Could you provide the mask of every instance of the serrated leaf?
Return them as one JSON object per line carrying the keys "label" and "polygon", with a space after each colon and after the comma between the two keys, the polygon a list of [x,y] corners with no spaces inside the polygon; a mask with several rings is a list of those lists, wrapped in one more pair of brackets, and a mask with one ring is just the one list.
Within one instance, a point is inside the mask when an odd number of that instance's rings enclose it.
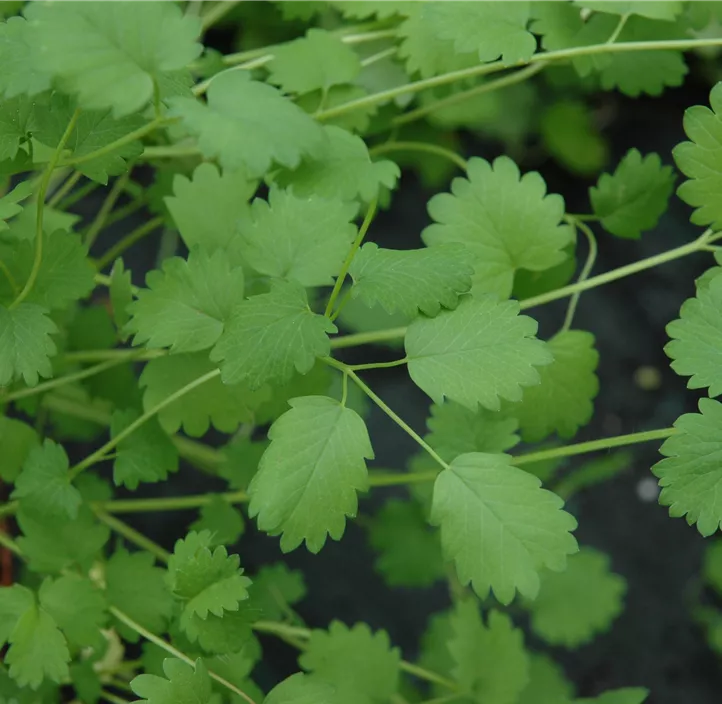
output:
{"label": "serrated leaf", "polygon": [[674,184],[674,175],[671,167],[662,165],[659,155],[652,153],[643,158],[638,150],[632,149],[624,157],[613,174],[602,174],[596,186],[591,187],[589,193],[594,213],[599,217],[604,228],[616,236],[632,239],[638,239],[643,231],[654,228],[667,207]]}
{"label": "serrated leaf", "polygon": [[584,548],[568,559],[567,571],[558,573],[545,573],[542,578],[540,592],[534,601],[528,604],[531,614],[531,625],[534,632],[547,642],[553,645],[575,648],[592,640],[594,636],[609,629],[612,623],[623,610],[623,601],[626,591],[626,581],[610,569],[609,559],[606,555],[591,548]]}
{"label": "serrated leaf", "polygon": [[51,377],[53,373],[50,359],[56,352],[57,348],[50,336],[57,332],[57,327],[48,316],[46,309],[36,304],[23,302],[11,310],[0,306],[0,386],[5,386],[22,377],[27,386],[36,386],[40,377]]}
{"label": "serrated leaf", "polygon": [[242,301],[244,292],[244,277],[242,268],[232,268],[225,254],[220,250],[211,255],[201,249],[194,249],[186,260],[176,257],[165,260],[162,271],[152,271],[145,277],[148,288],[139,291],[137,299],[126,308],[132,317],[127,329],[135,335],[133,345],[145,344],[149,348],[170,347],[171,352],[196,352],[212,346],[219,338],[236,304]]}
{"label": "serrated leaf", "polygon": [[230,488],[237,490],[246,490],[252,478],[256,473],[261,457],[268,445],[267,440],[253,441],[246,437],[238,436],[223,448],[224,461],[218,468],[218,474],[229,482]]}
{"label": "serrated leaf", "polygon": [[690,141],[683,142],[674,148],[673,155],[678,168],[690,179],[681,184],[677,191],[678,197],[696,209],[690,218],[693,223],[699,225],[711,225],[713,230],[718,230],[722,225],[722,204],[717,196],[722,188],[722,161],[719,157],[719,151],[722,144],[722,84],[718,83],[710,92],[710,103],[711,109],[706,106],[694,106],[687,109],[684,115],[684,130]]}
{"label": "serrated leaf", "polygon": [[516,704],[572,704],[574,695],[574,689],[571,683],[567,680],[561,667],[547,656],[538,654],[531,654],[529,660],[529,680],[527,685],[521,693]]}
{"label": "serrated leaf", "polygon": [[0,64],[4,67],[0,78],[0,92],[7,98],[12,98],[21,94],[32,95],[43,92],[49,88],[51,83],[51,76],[45,71],[38,67],[35,57],[36,52],[29,34],[28,22],[23,17],[9,17],[6,22],[0,23]]}
{"label": "serrated leaf", "polygon": [[0,232],[8,229],[7,221],[21,212],[23,208],[19,203],[29,197],[33,193],[33,188],[30,181],[23,181],[8,193],[0,198]]}
{"label": "serrated leaf", "polygon": [[12,498],[19,499],[21,507],[31,506],[34,511],[54,515],[67,516],[74,519],[77,515],[82,499],[80,493],[72,484],[68,475],[69,465],[68,458],[62,446],[47,438],[43,445],[31,450],[16,481]]}
{"label": "serrated leaf", "polygon": [[18,584],[0,587],[0,646],[6,643],[23,613],[34,604],[34,595],[27,587]]}
{"label": "serrated leaf", "polygon": [[722,394],[722,277],[717,276],[709,280],[708,284],[698,288],[696,296],[685,301],[680,310],[680,318],[668,324],[666,330],[672,340],[664,348],[665,353],[672,359],[671,367],[678,375],[690,377],[687,386],[692,389],[709,388],[709,395],[713,398]]}
{"label": "serrated leaf", "polygon": [[335,688],[338,699],[346,704],[371,704],[389,699],[396,691],[398,684],[400,656],[398,649],[391,647],[388,635],[385,631],[372,632],[366,624],[358,623],[352,629],[337,621],[333,621],[327,631],[312,630],[307,649],[300,656],[299,663],[303,669],[311,673],[314,680],[328,683]]}
{"label": "serrated leaf", "polygon": [[299,570],[290,570],[284,563],[280,562],[270,565],[264,565],[253,577],[253,583],[250,589],[251,603],[258,608],[263,618],[277,621],[288,617],[290,607],[303,600],[306,595],[306,588],[303,575]]}
{"label": "serrated leaf", "polygon": [[[155,559],[150,553],[142,552],[130,553],[121,548],[115,552],[105,565],[106,596],[108,603],[123,612],[146,629],[154,633],[164,633],[173,610],[173,599],[166,585],[164,570],[154,565]],[[140,636],[119,622],[118,628],[126,639],[136,643]]]}
{"label": "serrated leaf", "polygon": [[199,532],[208,531],[211,535],[209,546],[234,544],[238,541],[244,530],[244,521],[241,513],[220,495],[210,495],[210,501],[201,507],[199,517],[190,527],[191,531]]}
{"label": "serrated leaf", "polygon": [[193,666],[176,658],[166,658],[163,663],[165,678],[154,675],[144,674],[139,675],[132,680],[130,685],[134,693],[142,698],[142,702],[149,704],[210,704],[212,700],[212,691],[211,680],[203,661],[199,658]]}
{"label": "serrated leaf", "polygon": [[308,30],[305,37],[282,44],[274,49],[273,58],[267,66],[270,72],[269,81],[287,93],[303,94],[320,89],[326,91],[335,85],[350,83],[357,77],[361,69],[361,64],[358,54],[338,37],[321,28],[313,28]]}
{"label": "serrated leaf", "polygon": [[[116,458],[113,465],[113,479],[116,486],[124,486],[132,490],[136,489],[140,483],[153,483],[165,480],[169,473],[178,471],[178,452],[170,439],[161,428],[156,418],[150,418],[128,436],[119,442],[116,449]],[[115,437],[137,419],[140,415],[136,410],[129,409],[124,411],[116,410],[111,419],[111,437]]]}
{"label": "serrated leaf", "polygon": [[531,386],[539,383],[540,377],[536,367],[551,363],[553,359],[545,344],[535,338],[538,323],[529,317],[518,315],[520,305],[515,301],[499,302],[494,295],[466,296],[454,311],[443,311],[434,319],[420,318],[409,325],[405,341],[409,373],[413,381],[437,403],[442,403],[445,397],[474,410],[480,405],[491,410],[500,409],[500,397],[514,401],[521,399],[523,386]]}
{"label": "serrated leaf", "polygon": [[357,210],[354,205],[338,200],[312,196],[300,198],[291,192],[272,188],[267,201],[255,199],[249,211],[239,222],[239,247],[243,260],[261,274],[280,279],[294,280],[306,287],[312,287],[332,285],[334,276],[338,275],[356,234],[356,229],[352,222]]}
{"label": "serrated leaf", "polygon": [[374,455],[364,422],[356,412],[327,397],[309,396],[290,400],[291,408],[274,423],[268,434],[271,444],[262,457],[259,469],[249,488],[250,497],[249,517],[257,517],[259,529],[274,535],[281,534],[281,549],[287,553],[305,541],[309,551],[316,553],[324,546],[327,535],[338,541],[343,534],[347,516],[355,516],[357,509],[357,492],[368,489],[368,478],[365,459],[373,459]]}
{"label": "serrated leaf", "polygon": [[446,577],[445,566],[437,533],[430,530],[421,507],[415,502],[392,499],[385,504],[381,510],[374,515],[369,527],[369,540],[372,546],[379,554],[375,562],[375,567],[383,576],[388,585],[394,587],[427,587]]}
{"label": "serrated leaf", "polygon": [[575,5],[597,12],[609,13],[619,15],[627,15],[634,14],[652,19],[672,21],[684,10],[684,3],[676,0],[667,0],[661,1],[646,0],[642,2],[633,0],[624,0],[620,1],[614,0],[576,0]]}
{"label": "serrated leaf", "polygon": [[0,447],[2,447],[2,455],[0,459],[0,477],[4,482],[14,483],[30,452],[39,445],[39,439],[36,431],[30,426],[18,420],[2,416],[0,420]]}
{"label": "serrated leaf", "polygon": [[527,442],[539,442],[555,432],[561,437],[567,439],[573,437],[579,429],[590,421],[593,413],[593,400],[599,391],[599,383],[596,374],[599,356],[594,346],[594,336],[588,332],[576,330],[568,330],[559,333],[549,340],[548,347],[554,358],[552,364],[540,368],[539,373],[541,380],[539,385],[526,388],[521,402],[507,411],[519,421],[522,437]]}
{"label": "serrated leaf", "polygon": [[431,249],[403,250],[382,249],[373,243],[366,243],[353,259],[349,272],[354,280],[352,295],[360,298],[369,308],[379,303],[389,314],[398,311],[409,318],[415,316],[419,310],[430,317],[438,314],[442,307],[455,309],[460,294],[467,292],[471,287],[472,268],[468,262],[468,253],[465,247],[454,243],[437,246]]}
{"label": "serrated leaf", "polygon": [[180,118],[188,131],[197,136],[199,149],[209,159],[217,158],[224,169],[246,169],[251,178],[263,176],[274,163],[293,169],[297,167],[303,155],[316,154],[324,146],[325,138],[321,127],[300,108],[282,96],[280,92],[271,86],[251,79],[245,71],[227,71],[213,78],[207,92],[208,104],[185,98],[172,98],[169,115]]}
{"label": "serrated leaf", "polygon": [[211,360],[220,363],[224,383],[233,384],[245,381],[251,389],[256,389],[269,381],[284,382],[291,378],[294,371],[304,374],[311,370],[316,357],[327,356],[330,352],[329,333],[336,332],[336,327],[328,319],[311,311],[304,288],[296,282],[274,281],[270,292],[250,297],[236,306],[223,334],[211,353]]}
{"label": "serrated leaf", "polygon": [[[323,109],[329,110],[349,102],[368,96],[370,92],[365,88],[355,84],[345,84],[331,87],[325,94],[319,90],[299,96],[295,101],[298,106],[311,115]],[[342,113],[324,120],[324,124],[333,125],[353,133],[364,133],[368,130],[372,117],[378,113],[378,105],[368,105],[350,112]]]}
{"label": "serrated leaf", "polygon": [[341,701],[337,697],[336,690],[330,685],[302,673],[297,673],[284,680],[273,688],[263,700],[263,704],[337,704]]}
{"label": "serrated leaf", "polygon": [[649,694],[649,690],[642,688],[623,688],[625,689],[610,690],[592,699],[577,699],[574,704],[641,704],[646,701]]}
{"label": "serrated leaf", "polygon": [[289,170],[281,171],[274,179],[280,186],[290,187],[297,196],[306,197],[315,195],[331,199],[337,199],[350,201],[358,199],[368,203],[378,196],[382,187],[393,189],[400,174],[399,166],[389,161],[372,161],[364,141],[358,137],[337,126],[329,125],[324,128],[325,138],[320,149],[302,162],[300,166],[289,165]]}
{"label": "serrated leaf", "polygon": [[115,323],[122,341],[126,340],[128,335],[124,330],[130,318],[127,308],[133,300],[131,277],[131,271],[125,270],[122,258],[116,260],[111,271],[111,280],[109,290],[111,304]]}
{"label": "serrated leaf", "polygon": [[669,506],[670,517],[685,517],[689,525],[697,524],[697,529],[705,537],[713,534],[722,523],[722,503],[718,496],[717,487],[722,479],[722,469],[717,458],[722,449],[722,403],[703,398],[699,400],[700,414],[685,414],[678,418],[674,425],[677,432],[666,440],[659,451],[665,458],[652,467],[652,471],[659,479],[659,484],[662,489],[659,499],[660,505]]}
{"label": "serrated leaf", "polygon": [[555,266],[566,259],[564,248],[572,241],[573,231],[561,222],[564,212],[564,202],[560,195],[547,195],[545,182],[537,172],[521,175],[516,164],[507,157],[499,157],[491,164],[483,159],[473,158],[468,161],[468,179],[456,178],[452,183],[452,193],[438,194],[429,201],[428,210],[435,223],[423,230],[422,239],[429,246],[450,242],[459,242],[467,247],[475,273],[473,281],[475,291],[494,292],[505,298],[511,294],[514,275],[518,269],[541,271]]}
{"label": "serrated leaf", "polygon": [[184,15],[176,5],[164,3],[148,3],[134,7],[122,4],[86,3],[59,6],[52,3],[39,3],[26,8],[25,13],[31,26],[27,39],[34,47],[38,66],[58,80],[64,92],[77,94],[80,105],[87,110],[112,109],[116,118],[138,111],[153,98],[154,88],[164,74],[184,68],[201,53],[201,45],[195,42],[200,32],[200,21],[194,16]]}
{"label": "serrated leaf", "polygon": [[404,0],[337,0],[326,4],[332,5],[340,12],[342,16],[357,19],[365,19],[370,17],[374,17],[378,19],[386,19],[398,15],[404,16],[411,12],[416,4],[414,1]]}
{"label": "serrated leaf", "polygon": [[237,652],[251,641],[253,637],[251,626],[257,619],[259,615],[256,611],[252,609],[248,601],[240,602],[238,611],[227,611],[220,617],[210,613],[203,620],[197,613],[190,616],[182,617],[181,624],[185,635],[191,643],[197,643],[202,650],[210,654],[224,655],[228,653]]}
{"label": "serrated leaf", "polygon": [[250,180],[243,170],[226,170],[221,174],[214,164],[204,162],[197,167],[190,179],[181,174],[176,174],[173,180],[173,195],[163,199],[175,223],[184,242],[189,249],[199,246],[212,253],[217,249],[225,249],[236,233],[239,219],[248,212],[248,201],[256,189],[256,183]]}
{"label": "serrated leaf", "polygon": [[564,569],[567,555],[577,552],[576,541],[570,533],[576,526],[575,518],[562,510],[563,502],[555,494],[540,488],[541,482],[534,476],[513,466],[509,455],[478,453],[468,453],[457,458],[436,478],[430,522],[441,527],[442,547],[447,558],[455,561],[461,584],[470,583],[480,597],[485,599],[490,589],[500,602],[506,604],[512,600],[517,590],[524,596],[534,599],[539,589],[539,571],[543,566],[555,571]]}

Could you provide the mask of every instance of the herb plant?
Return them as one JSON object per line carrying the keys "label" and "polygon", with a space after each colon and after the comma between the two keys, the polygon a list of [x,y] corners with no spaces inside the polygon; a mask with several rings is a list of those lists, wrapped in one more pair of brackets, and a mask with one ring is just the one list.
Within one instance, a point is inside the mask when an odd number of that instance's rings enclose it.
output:
{"label": "herb plant", "polygon": [[[608,155],[584,98],[596,90],[655,96],[685,79],[687,55],[721,47],[718,2],[573,2],[19,3],[0,4],[0,309],[0,472],[8,497],[2,506],[3,586],[0,590],[0,701],[306,704],[477,702],[481,704],[641,704],[649,693],[636,685],[580,700],[556,663],[525,645],[520,613],[541,642],[574,649],[608,628],[622,609],[626,583],[597,549],[578,545],[564,498],[621,470],[629,456],[612,453],[561,477],[555,473],[562,458],[663,439],[657,475],[663,504],[708,537],[722,522],[718,489],[722,476],[722,269],[714,265],[722,223],[722,84],[684,116],[688,139],[672,152],[698,237],[678,248],[595,274],[596,236],[637,239],[655,227],[678,183],[670,156],[630,151],[590,188],[588,213],[572,215],[538,172],[522,172],[514,156],[533,132],[547,154],[577,174],[598,174]],[[710,257],[710,268],[669,326],[671,368],[709,396],[671,427],[573,444],[573,436],[592,418],[598,356],[593,335],[575,326],[576,303],[583,292],[697,252]],[[402,655],[385,632],[361,623],[304,624],[294,607],[306,596],[303,575],[280,561],[249,573],[234,548],[249,517],[284,550],[321,551],[358,513],[360,493],[403,487],[363,523],[388,586],[423,587],[448,578],[454,604],[432,618],[419,652]],[[369,240],[378,209],[394,209],[402,164],[438,191],[428,204],[430,223],[412,249],[397,250]],[[372,387],[365,372],[400,365],[432,401],[426,434],[413,429]],[[370,401],[419,445],[408,471],[368,468],[375,451],[364,420]],[[192,508],[197,516],[169,552],[127,523],[123,514],[153,514]],[[278,637],[299,649],[298,673],[261,690],[252,677],[268,637]],[[174,485],[181,460],[212,476],[223,491],[181,496]],[[493,160],[459,154],[463,129],[478,130],[502,143],[505,154]],[[569,301],[563,325],[549,340],[538,338],[534,310],[552,301]],[[148,271],[127,268],[127,249],[162,230],[157,266]],[[209,39],[219,26],[240,34],[241,52],[222,54]],[[372,345],[392,360],[352,365],[347,349]],[[75,210],[104,186],[99,207],[83,222]],[[714,550],[704,577],[719,589],[721,556]],[[537,126],[526,123],[542,88],[548,104]],[[135,230],[122,224],[140,211],[145,217]],[[165,481],[163,495],[143,491]]]}

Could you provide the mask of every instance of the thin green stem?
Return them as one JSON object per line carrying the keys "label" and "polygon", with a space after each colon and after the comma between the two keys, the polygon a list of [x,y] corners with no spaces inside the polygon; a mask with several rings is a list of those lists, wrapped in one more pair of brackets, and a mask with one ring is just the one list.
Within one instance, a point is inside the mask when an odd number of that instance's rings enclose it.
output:
{"label": "thin green stem", "polygon": [[427,472],[410,472],[400,473],[402,472],[384,474],[378,473],[374,474],[369,477],[369,486],[379,488],[393,486],[401,486],[420,483],[426,483],[434,481],[439,473],[435,471]]}
{"label": "thin green stem", "polygon": [[389,368],[406,365],[409,359],[405,357],[401,359],[388,362],[367,363],[356,365],[351,365],[346,368],[352,371],[356,371],[376,369]]}
{"label": "thin green stem", "polygon": [[[568,216],[568,221],[580,230],[586,236],[588,243],[588,251],[587,258],[580,274],[577,284],[587,280],[590,274],[596,260],[598,249],[596,239],[592,231],[585,223],[575,220]],[[578,304],[581,295],[581,291],[577,291],[571,296],[564,321],[560,332],[564,332],[570,329]]]}
{"label": "thin green stem", "polygon": [[88,182],[79,187],[60,202],[55,204],[49,203],[60,210],[66,211],[76,203],[87,196],[102,185],[94,181],[88,181]]}
{"label": "thin green stem", "polygon": [[102,689],[100,693],[101,698],[105,700],[111,704],[131,704],[129,701],[122,698],[108,691],[109,690]]}
{"label": "thin green stem", "polygon": [[385,59],[395,55],[398,51],[398,47],[393,46],[386,49],[380,51],[364,59],[360,62],[362,67],[367,67]]}
{"label": "thin green stem", "polygon": [[[145,639],[159,647],[175,657],[195,668],[195,661],[166,641],[152,633],[136,622],[132,618],[122,611],[113,606],[109,606],[109,611],[116,618]],[[208,675],[217,682],[226,688],[230,691],[244,699],[249,704],[256,704],[250,696],[211,670],[208,670]]]}
{"label": "thin green stem", "polygon": [[101,447],[69,470],[69,477],[71,481],[86,469],[102,459],[106,454],[134,432],[138,428],[162,410],[193,390],[220,375],[220,369],[215,369],[196,379],[175,392],[159,403],[144,413]]}
{"label": "thin green stem", "polygon": [[99,234],[105,226],[106,222],[118,199],[124,190],[125,183],[130,180],[132,165],[129,163],[127,171],[116,179],[107,196],[101,206],[95,218],[89,227],[85,237],[85,243],[88,249],[92,247]]}
{"label": "thin green stem", "polygon": [[74,187],[83,175],[80,171],[73,171],[70,175],[56,192],[48,200],[47,206],[51,207],[55,207]]}
{"label": "thin green stem", "polygon": [[141,200],[134,200],[114,210],[108,217],[104,226],[108,227],[117,222],[127,217],[140,209],[146,204]]}
{"label": "thin green stem", "polygon": [[[111,283],[111,277],[100,273],[96,273],[94,277],[95,283],[106,287],[110,287]],[[135,296],[137,296],[140,290],[140,288],[134,285],[130,286],[131,293]]]}
{"label": "thin green stem", "polygon": [[330,319],[332,322],[336,320],[351,299],[352,295],[353,287],[349,286],[346,290],[332,314],[331,313]]}
{"label": "thin green stem", "polygon": [[156,230],[164,224],[164,219],[161,215],[139,226],[125,236],[117,242],[97,260],[97,268],[101,270],[112,264],[122,253],[139,241]]}
{"label": "thin green stem", "polygon": [[631,15],[630,13],[626,13],[621,16],[619,21],[612,34],[607,40],[606,44],[612,44],[616,42],[625,26]]}
{"label": "thin green stem", "polygon": [[0,545],[14,554],[19,557],[23,557],[22,551],[15,541],[8,535],[4,532],[0,530]]}
{"label": "thin green stem", "polygon": [[225,0],[222,2],[217,2],[201,16],[201,22],[203,33],[211,27],[218,22],[238,4],[238,0]]}
{"label": "thin green stem", "polygon": [[18,284],[5,262],[0,259],[0,272],[5,276],[9,283],[12,289],[14,296],[17,296],[20,289]]}
{"label": "thin green stem", "polygon": [[345,408],[347,402],[348,388],[348,374],[342,374],[342,392],[341,405]]}
{"label": "thin green stem", "polygon": [[144,161],[156,159],[175,158],[198,157],[201,153],[196,145],[162,145],[160,146],[153,146],[147,147],[139,158],[140,160]]}
{"label": "thin green stem", "polygon": [[375,215],[378,202],[376,197],[370,204],[363,222],[360,228],[357,236],[343,264],[328,301],[324,314],[326,317],[330,317],[332,313],[334,305],[340,293],[347,274],[353,259],[356,253],[361,245]]}
{"label": "thin green stem", "polygon": [[403,661],[399,664],[401,670],[417,678],[454,690],[458,690],[458,685],[453,681],[435,672],[428,670],[410,662]]}
{"label": "thin green stem", "polygon": [[401,142],[389,142],[372,147],[369,151],[371,156],[376,156],[396,151],[411,151],[429,153],[446,159],[450,161],[463,171],[467,170],[467,162],[464,158],[452,151],[438,145],[421,142],[407,141]]}
{"label": "thin green stem", "polygon": [[35,255],[31,271],[23,288],[8,308],[13,309],[25,300],[32,290],[40,270],[42,262],[44,241],[43,232],[45,201],[48,187],[54,171],[59,163],[62,152],[76,125],[81,111],[76,109],[69,121],[63,134],[46,167],[41,180],[37,202]]}
{"label": "thin green stem", "polygon": [[116,360],[125,361],[125,358],[132,354],[135,361],[146,361],[168,355],[168,350],[164,349],[142,349],[138,350],[118,349],[109,349],[107,350],[86,350],[72,351],[65,354],[62,358],[65,363],[78,363],[99,362],[111,360]]}
{"label": "thin green stem", "polygon": [[193,509],[208,505],[213,501],[215,496],[219,496],[229,504],[239,504],[246,503],[249,498],[247,493],[243,491],[222,493],[218,495],[209,493],[203,494],[172,497],[112,500],[101,502],[96,502],[92,505],[109,514],[122,514]]}
{"label": "thin green stem", "polygon": [[127,539],[130,542],[152,554],[162,562],[167,563],[170,557],[170,553],[146,536],[122,521],[100,509],[95,504],[92,508],[97,518],[115,532]]}
{"label": "thin green stem", "polygon": [[382,330],[351,334],[337,337],[331,339],[331,349],[340,349],[354,347],[369,344],[380,343],[402,339],[405,335],[407,330],[406,326],[402,327],[390,328]]}

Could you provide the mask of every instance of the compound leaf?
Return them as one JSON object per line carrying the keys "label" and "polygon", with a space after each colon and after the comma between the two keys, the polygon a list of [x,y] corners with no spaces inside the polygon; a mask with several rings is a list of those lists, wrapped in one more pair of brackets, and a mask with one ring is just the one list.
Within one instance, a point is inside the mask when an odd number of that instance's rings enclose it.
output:
{"label": "compound leaf", "polygon": [[437,403],[441,403],[445,397],[474,410],[479,404],[491,410],[500,409],[500,397],[514,401],[521,399],[523,386],[538,384],[541,378],[535,367],[551,363],[553,359],[545,344],[535,338],[538,323],[529,317],[518,315],[520,305],[515,301],[499,302],[494,295],[466,296],[454,311],[443,311],[435,318],[419,318],[409,325],[405,341],[409,373],[413,381]]}
{"label": "compound leaf", "polygon": [[45,71],[38,67],[34,57],[35,51],[29,32],[30,28],[27,21],[21,17],[9,17],[6,22],[0,23],[0,64],[3,68],[0,78],[0,93],[4,94],[4,98],[12,98],[19,95],[34,95],[42,92],[51,87],[51,76]]}
{"label": "compound leaf", "polygon": [[494,292],[505,298],[510,297],[515,272],[519,269],[541,271],[554,267],[566,259],[565,247],[572,242],[573,231],[561,222],[564,212],[564,201],[559,195],[547,195],[545,182],[538,173],[532,172],[521,176],[517,165],[507,157],[499,157],[491,164],[483,159],[473,158],[468,161],[468,179],[456,178],[452,183],[452,193],[437,194],[429,201],[428,210],[435,223],[427,227],[421,235],[428,247],[449,242],[458,242],[466,246],[470,254],[470,261],[475,268],[474,291]]}
{"label": "compound leaf", "polygon": [[501,454],[469,453],[456,458],[436,479],[430,521],[441,528],[442,547],[447,558],[455,561],[461,584],[470,584],[481,598],[486,598],[490,589],[501,603],[509,604],[517,590],[524,596],[534,599],[539,589],[539,571],[543,566],[556,571],[564,569],[567,555],[577,551],[576,541],[570,533],[576,526],[575,518],[562,510],[563,502],[558,496],[541,488],[538,478],[512,465],[510,456]]}
{"label": "compound leaf", "polygon": [[364,421],[356,412],[327,397],[308,396],[290,400],[291,408],[273,424],[268,434],[271,444],[262,457],[259,469],[249,487],[250,496],[249,515],[258,518],[259,528],[273,535],[281,534],[281,550],[287,552],[297,547],[305,540],[309,551],[316,553],[323,547],[327,535],[338,541],[344,532],[346,516],[355,516],[357,508],[357,492],[367,490],[368,480],[365,459],[373,459],[373,452]]}
{"label": "compound leaf", "polygon": [[213,698],[211,680],[202,659],[197,659],[194,666],[175,658],[168,658],[163,661],[164,677],[148,674],[140,674],[132,680],[130,685],[134,693],[143,699],[139,700],[148,704],[210,704]]}
{"label": "compound leaf", "polygon": [[37,385],[39,377],[51,377],[53,373],[49,357],[56,353],[56,347],[50,336],[57,332],[57,328],[47,314],[47,310],[39,305],[24,302],[11,309],[0,306],[0,386],[6,386],[13,381],[22,377],[25,383],[31,387]]}

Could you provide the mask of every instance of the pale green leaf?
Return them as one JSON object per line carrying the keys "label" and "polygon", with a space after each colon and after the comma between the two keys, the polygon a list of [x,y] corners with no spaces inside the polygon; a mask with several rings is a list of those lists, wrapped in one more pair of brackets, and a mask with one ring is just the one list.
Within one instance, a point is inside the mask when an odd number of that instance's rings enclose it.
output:
{"label": "pale green leaf", "polygon": [[209,495],[210,501],[201,507],[199,518],[191,524],[190,529],[199,533],[205,531],[211,533],[209,546],[228,545],[236,543],[244,531],[244,522],[242,513],[220,495]]}
{"label": "pale green leaf", "polygon": [[[26,96],[18,96],[18,97],[0,102],[0,163],[9,160],[26,158],[26,152],[20,150],[20,145],[27,141],[35,126],[35,118],[34,101]],[[3,25],[0,24],[0,38],[1,33]]]}
{"label": "pale green leaf", "polygon": [[237,490],[247,490],[249,483],[256,472],[262,455],[268,446],[267,440],[253,441],[238,434],[230,443],[223,448],[224,461],[218,468],[218,475],[229,482],[230,488]]}
{"label": "pale green leaf", "polygon": [[36,431],[29,425],[13,418],[2,416],[0,420],[0,447],[2,447],[2,455],[0,459],[0,477],[4,481],[10,483],[14,482],[32,449],[38,447],[39,439]]}
{"label": "pale green leaf", "polygon": [[561,667],[547,656],[538,654],[531,654],[529,660],[529,681],[517,700],[516,704],[572,704],[574,693],[574,686],[567,680]]}
{"label": "pale green leaf", "polygon": [[25,611],[33,606],[34,602],[34,595],[28,588],[19,584],[0,587],[0,646],[5,645],[13,631],[18,621]]}
{"label": "pale green leaf", "polygon": [[[297,673],[284,680],[273,688],[263,700],[263,704],[340,704],[342,700],[337,698],[336,690],[330,685],[302,673]],[[291,4],[283,2],[284,5]]]}
{"label": "pale green leaf", "polygon": [[3,68],[0,78],[0,91],[7,99],[21,94],[32,95],[43,92],[49,88],[51,83],[51,76],[45,71],[38,67],[35,57],[36,50],[29,35],[27,21],[21,17],[10,17],[6,22],[0,23],[0,64]]}
{"label": "pale green leaf", "polygon": [[[408,326],[412,318],[397,311],[391,315],[379,304],[368,308],[360,298],[350,297],[336,320],[346,331],[354,333],[375,332],[386,330],[397,331]],[[385,340],[379,340],[374,344],[396,348],[403,348],[403,333],[398,333]]]}
{"label": "pale green leaf", "polygon": [[563,502],[554,494],[540,487],[541,482],[534,476],[513,466],[509,455],[470,453],[459,457],[436,478],[430,521],[441,528],[442,545],[447,558],[455,561],[461,584],[471,583],[480,598],[485,598],[490,589],[501,603],[510,603],[517,590],[524,596],[534,599],[539,589],[539,572],[543,566],[555,571],[564,570],[567,555],[577,552],[576,541],[570,533],[576,526],[575,518],[562,510]]}
{"label": "pale green leaf", "polygon": [[131,277],[131,272],[124,269],[123,259],[117,259],[115,262],[111,271],[111,280],[109,290],[110,298],[114,319],[119,335],[124,342],[127,338],[127,334],[124,330],[130,318],[127,308],[133,300]]}
{"label": "pale green leaf", "polygon": [[519,304],[515,301],[499,302],[494,296],[465,297],[454,311],[442,311],[435,319],[419,318],[409,326],[405,341],[409,373],[413,381],[437,403],[442,403],[445,397],[474,410],[480,405],[492,410],[499,410],[501,397],[515,402],[521,399],[522,387],[539,384],[540,377],[536,367],[551,363],[553,357],[545,344],[534,337],[537,330],[537,322],[526,316],[519,316]]}
{"label": "pale green leaf", "polygon": [[240,603],[238,611],[225,611],[221,617],[209,613],[204,620],[197,614],[181,616],[181,626],[190,643],[198,643],[198,647],[207,653],[222,655],[237,652],[253,640],[251,626],[259,617],[257,611],[250,606],[249,599]]}
{"label": "pale green leaf", "polygon": [[545,182],[538,173],[532,172],[521,176],[517,165],[507,157],[499,157],[491,164],[483,159],[473,158],[468,161],[468,179],[458,178],[452,182],[452,192],[435,195],[428,204],[429,213],[435,222],[423,231],[422,238],[428,246],[449,242],[459,242],[467,246],[475,272],[473,290],[498,293],[502,298],[511,295],[514,275],[518,269],[541,271],[555,266],[567,258],[564,248],[572,241],[573,231],[561,222],[564,214],[564,201],[559,195],[547,195]]}
{"label": "pale green leaf", "polygon": [[398,15],[404,16],[412,12],[416,2],[407,0],[337,0],[321,4],[325,5],[332,5],[345,17],[356,19],[364,19],[372,17],[382,20]]}
{"label": "pale green leaf", "polygon": [[281,549],[287,552],[297,547],[305,540],[309,551],[316,553],[324,546],[327,535],[338,541],[343,534],[347,516],[355,516],[357,509],[357,492],[369,488],[365,459],[373,459],[374,455],[364,422],[356,412],[327,397],[310,396],[291,400],[291,408],[274,423],[268,434],[271,444],[262,457],[259,469],[249,488],[250,495],[249,516],[258,518],[259,529],[274,535],[282,534]]}
{"label": "pale green leaf", "polygon": [[147,674],[140,674],[132,680],[130,685],[134,693],[143,699],[139,700],[148,704],[212,704],[212,689],[211,680],[203,661],[199,658],[193,666],[176,658],[166,658],[163,663],[164,677]]}
{"label": "pale green leaf", "polygon": [[575,5],[598,12],[626,15],[635,14],[646,18],[671,21],[682,13],[685,3],[677,0],[666,0],[662,1],[648,0],[641,1],[635,0],[576,0]]}
{"label": "pale green leaf", "polygon": [[[330,110],[346,103],[354,101],[369,95],[369,90],[359,85],[353,84],[346,84],[331,87],[325,94],[319,90],[299,96],[294,102],[306,112],[312,115],[321,109]],[[372,117],[378,113],[378,105],[370,105],[363,106],[351,111],[332,116],[324,120],[324,124],[335,126],[354,133],[364,133],[368,130]]]}
{"label": "pale green leaf", "polygon": [[29,197],[33,192],[33,187],[30,181],[23,181],[8,193],[0,198],[0,232],[8,229],[7,221],[21,212],[24,208],[19,203]]}
{"label": "pale green leaf", "polygon": [[289,616],[290,607],[303,600],[306,595],[306,588],[303,575],[299,570],[290,570],[285,563],[280,562],[270,565],[264,565],[253,577],[253,583],[249,591],[252,603],[257,606],[264,619],[279,621]]}
{"label": "pale green leaf", "polygon": [[57,327],[48,316],[45,308],[32,303],[22,303],[11,309],[0,306],[0,386],[4,386],[21,377],[28,386],[36,386],[40,377],[51,377],[53,373],[50,359],[56,352],[56,346],[50,336],[57,332]]}

